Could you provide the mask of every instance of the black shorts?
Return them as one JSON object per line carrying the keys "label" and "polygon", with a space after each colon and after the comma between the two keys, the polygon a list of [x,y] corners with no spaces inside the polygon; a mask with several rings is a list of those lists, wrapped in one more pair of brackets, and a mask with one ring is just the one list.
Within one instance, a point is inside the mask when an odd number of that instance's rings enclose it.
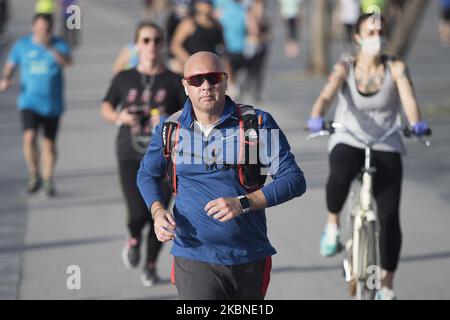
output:
{"label": "black shorts", "polygon": [[171,282],[176,285],[179,297],[182,300],[264,300],[270,280],[271,264],[271,256],[265,258],[255,262],[230,266],[209,263],[178,257],[174,257],[171,275]]}
{"label": "black shorts", "polygon": [[288,40],[293,41],[297,41],[298,37],[298,17],[293,17],[295,18],[290,18],[286,20],[287,34]]}
{"label": "black shorts", "polygon": [[24,131],[27,130],[32,129],[37,131],[41,125],[44,129],[44,136],[49,139],[53,141],[55,140],[56,136],[58,130],[60,117],[44,117],[36,113],[31,110],[26,109],[21,111],[22,122]]}
{"label": "black shorts", "polygon": [[236,72],[246,67],[248,62],[243,55],[244,54],[239,54],[231,53],[227,55],[233,72]]}
{"label": "black shorts", "polygon": [[442,11],[441,16],[442,20],[444,20],[446,22],[450,22],[450,8],[443,8]]}

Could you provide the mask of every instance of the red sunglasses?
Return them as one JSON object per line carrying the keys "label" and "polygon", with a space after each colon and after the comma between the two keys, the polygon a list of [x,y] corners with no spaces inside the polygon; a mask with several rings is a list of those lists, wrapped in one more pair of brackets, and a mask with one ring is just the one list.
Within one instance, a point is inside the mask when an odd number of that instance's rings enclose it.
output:
{"label": "red sunglasses", "polygon": [[205,80],[207,80],[211,85],[215,85],[223,81],[227,78],[227,74],[224,72],[210,72],[212,73],[199,74],[195,75],[185,78],[185,79],[190,86],[199,87],[202,85]]}

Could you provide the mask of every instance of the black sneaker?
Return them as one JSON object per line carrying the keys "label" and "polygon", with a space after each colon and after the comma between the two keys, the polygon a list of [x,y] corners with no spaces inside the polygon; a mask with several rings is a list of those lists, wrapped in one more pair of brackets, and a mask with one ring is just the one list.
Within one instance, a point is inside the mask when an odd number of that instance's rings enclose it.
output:
{"label": "black sneaker", "polygon": [[156,268],[150,268],[146,267],[141,275],[141,279],[143,286],[148,287],[150,287],[156,284],[161,281],[160,280],[159,277],[158,277],[156,272]]}
{"label": "black sneaker", "polygon": [[122,260],[127,269],[135,268],[139,264],[140,258],[140,244],[138,240],[134,238],[129,238],[126,242],[122,250]]}
{"label": "black sneaker", "polygon": [[49,180],[44,182],[44,189],[46,198],[52,198],[56,196],[56,189],[53,180]]}
{"label": "black sneaker", "polygon": [[42,180],[39,175],[32,175],[28,177],[27,192],[29,194],[34,194],[41,188],[42,184]]}

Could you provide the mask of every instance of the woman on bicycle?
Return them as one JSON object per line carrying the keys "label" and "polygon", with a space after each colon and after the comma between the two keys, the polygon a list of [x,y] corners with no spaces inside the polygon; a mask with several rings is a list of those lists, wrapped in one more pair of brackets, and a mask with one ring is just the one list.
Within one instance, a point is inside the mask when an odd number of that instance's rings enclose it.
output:
{"label": "woman on bicycle", "polygon": [[[358,45],[358,52],[351,58],[337,63],[328,81],[313,106],[307,126],[311,132],[320,131],[324,125],[324,116],[337,93],[338,99],[335,116],[335,122],[342,123],[365,140],[376,140],[396,124],[401,115],[401,104],[415,136],[425,135],[429,126],[422,120],[406,65],[403,61],[382,54],[383,48],[386,42],[384,36],[384,19],[371,14],[364,14],[359,19],[355,27],[354,39]],[[383,142],[373,146],[373,159],[377,171],[374,177],[374,192],[380,224],[380,247],[382,272],[381,289],[377,293],[377,299],[394,299],[393,278],[399,259],[402,240],[399,217],[399,210],[402,176],[402,165],[401,156],[405,151],[400,134],[396,132]],[[334,255],[340,250],[339,214],[347,197],[351,183],[361,170],[364,162],[364,145],[345,132],[337,132],[330,137],[328,148],[329,152],[330,172],[326,187],[326,199],[329,215],[320,243],[320,254],[329,257]]]}

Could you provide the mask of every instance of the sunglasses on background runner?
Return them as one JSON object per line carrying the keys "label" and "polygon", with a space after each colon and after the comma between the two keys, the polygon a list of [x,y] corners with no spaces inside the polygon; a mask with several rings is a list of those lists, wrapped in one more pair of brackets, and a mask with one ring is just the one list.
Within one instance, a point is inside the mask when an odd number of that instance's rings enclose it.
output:
{"label": "sunglasses on background runner", "polygon": [[192,76],[185,78],[185,79],[190,86],[199,87],[202,85],[205,80],[207,80],[211,85],[215,85],[223,81],[227,78],[227,74],[224,72],[211,72],[213,73],[200,74]]}
{"label": "sunglasses on background runner", "polygon": [[148,43],[153,42],[158,45],[161,41],[163,39],[159,37],[153,38],[149,38],[147,37],[142,39],[143,43],[147,45]]}

